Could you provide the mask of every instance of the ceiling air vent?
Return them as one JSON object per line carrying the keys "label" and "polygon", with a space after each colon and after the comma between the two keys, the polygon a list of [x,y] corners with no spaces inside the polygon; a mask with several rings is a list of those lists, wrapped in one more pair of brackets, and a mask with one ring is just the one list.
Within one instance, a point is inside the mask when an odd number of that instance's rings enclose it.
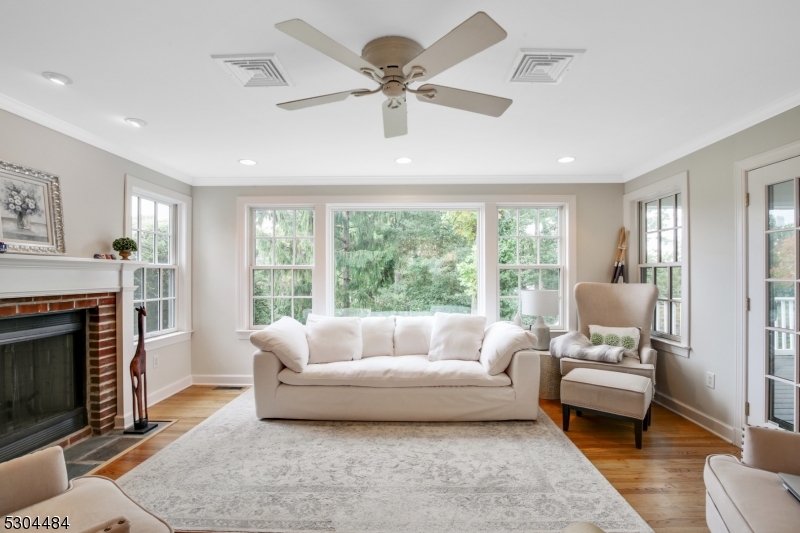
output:
{"label": "ceiling air vent", "polygon": [[286,86],[291,84],[289,79],[275,54],[240,54],[238,55],[213,55],[212,58],[223,67],[225,71],[244,87],[263,87]]}
{"label": "ceiling air vent", "polygon": [[568,49],[521,49],[515,60],[510,79],[511,82],[546,83],[560,83],[565,73],[572,68],[580,57],[584,54],[586,50]]}

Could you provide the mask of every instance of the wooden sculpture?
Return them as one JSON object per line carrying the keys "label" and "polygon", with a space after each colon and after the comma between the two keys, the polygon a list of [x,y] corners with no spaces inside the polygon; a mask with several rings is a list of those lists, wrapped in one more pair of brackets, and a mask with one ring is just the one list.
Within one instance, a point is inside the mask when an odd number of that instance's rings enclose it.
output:
{"label": "wooden sculpture", "polygon": [[136,351],[130,365],[130,372],[132,387],[134,424],[133,429],[125,432],[130,433],[144,433],[156,427],[158,424],[148,424],[147,397],[146,360],[146,353],[144,341],[145,335],[145,330],[144,319],[147,315],[145,307],[139,307],[134,310],[138,313],[138,343]]}

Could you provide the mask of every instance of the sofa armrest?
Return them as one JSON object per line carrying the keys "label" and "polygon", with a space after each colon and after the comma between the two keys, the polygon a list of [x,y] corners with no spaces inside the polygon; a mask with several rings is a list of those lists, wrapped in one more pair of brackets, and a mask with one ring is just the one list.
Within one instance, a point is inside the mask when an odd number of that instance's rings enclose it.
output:
{"label": "sofa armrest", "polygon": [[748,426],[745,430],[744,442],[742,453],[742,463],[751,467],[776,473],[786,473],[800,476],[800,434],[792,433],[776,429]]}
{"label": "sofa armrest", "polygon": [[278,375],[285,367],[278,357],[273,352],[266,352],[259,350],[254,353],[253,368],[254,389],[256,409],[256,415],[260,418],[274,418],[272,407],[274,404],[279,384]]}
{"label": "sofa armrest", "polygon": [[125,516],[119,516],[84,529],[80,533],[130,533],[130,522]]}
{"label": "sofa armrest", "polygon": [[540,356],[538,352],[531,350],[524,350],[516,352],[513,356],[506,372],[511,380],[513,388],[516,394],[516,409],[519,419],[535,419],[538,414],[538,410],[540,379]]}
{"label": "sofa armrest", "polygon": [[65,461],[62,448],[58,445],[0,464],[0,517],[61,494],[69,488],[69,484]]}
{"label": "sofa armrest", "polygon": [[641,364],[652,364],[655,368],[657,357],[657,351],[650,346],[642,346],[639,351],[639,356]]}

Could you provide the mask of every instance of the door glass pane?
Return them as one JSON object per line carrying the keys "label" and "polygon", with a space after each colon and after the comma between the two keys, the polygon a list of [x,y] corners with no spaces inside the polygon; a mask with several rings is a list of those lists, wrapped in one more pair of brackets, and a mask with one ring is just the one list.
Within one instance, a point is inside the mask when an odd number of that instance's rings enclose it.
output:
{"label": "door glass pane", "polygon": [[782,183],[775,184],[768,186],[768,229],[777,229],[794,227],[794,208],[795,204],[794,199],[794,180],[790,180]]}
{"label": "door glass pane", "polygon": [[669,230],[660,232],[661,242],[661,262],[675,262],[674,245],[674,230]]}
{"label": "door glass pane", "polygon": [[794,381],[795,365],[795,349],[796,335],[793,333],[772,331],[768,331],[768,336],[769,370],[769,374],[789,380]]}
{"label": "door glass pane", "polygon": [[769,277],[773,279],[795,279],[795,230],[772,233],[768,234]]}
{"label": "door glass pane", "polygon": [[658,229],[658,201],[654,201],[646,204],[645,207],[646,215],[646,227],[647,231],[652,231]]}
{"label": "door glass pane", "polygon": [[647,234],[646,239],[646,263],[657,263],[659,260],[658,256],[659,240],[659,232]]}
{"label": "door glass pane", "polygon": [[768,292],[770,316],[769,326],[782,329],[795,330],[795,284],[791,282],[770,282],[768,285]]}
{"label": "door glass pane", "polygon": [[670,196],[660,200],[660,219],[661,229],[673,228],[675,226],[674,197]]}
{"label": "door glass pane", "polygon": [[670,295],[669,290],[669,267],[662,267],[660,268],[655,268],[656,285],[657,285],[659,294],[658,295],[659,298],[669,298]]}
{"label": "door glass pane", "polygon": [[768,400],[769,398],[769,420],[776,423],[781,427],[789,431],[793,431],[795,414],[794,403],[794,386],[768,379],[769,385]]}

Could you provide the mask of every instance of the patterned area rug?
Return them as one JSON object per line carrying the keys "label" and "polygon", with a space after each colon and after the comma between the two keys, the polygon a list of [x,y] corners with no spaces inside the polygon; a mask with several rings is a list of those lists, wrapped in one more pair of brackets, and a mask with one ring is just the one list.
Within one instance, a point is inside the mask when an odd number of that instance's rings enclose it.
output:
{"label": "patterned area rug", "polygon": [[284,532],[407,532],[412,533],[533,532],[559,532],[573,521],[590,521],[610,532],[648,532],[652,531],[611,485],[541,410],[537,422],[436,423],[393,423],[266,421],[255,418],[252,388],[194,429],[118,480],[131,496],[181,530]]}

